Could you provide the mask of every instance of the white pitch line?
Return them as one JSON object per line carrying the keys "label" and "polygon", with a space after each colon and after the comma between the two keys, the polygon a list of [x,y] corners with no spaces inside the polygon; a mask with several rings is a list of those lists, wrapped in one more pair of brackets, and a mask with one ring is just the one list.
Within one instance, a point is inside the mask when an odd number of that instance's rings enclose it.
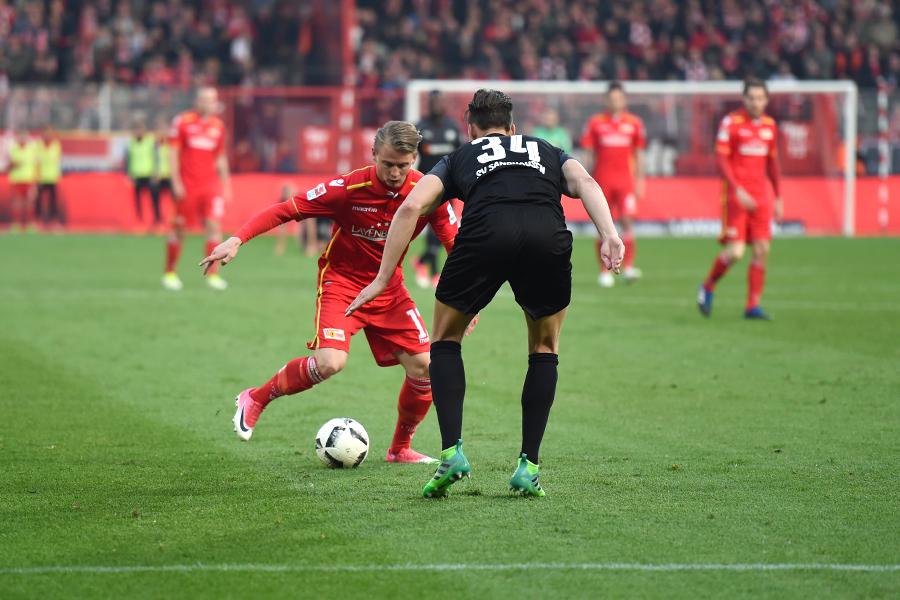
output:
{"label": "white pitch line", "polygon": [[140,565],[125,566],[67,565],[0,568],[0,575],[88,574],[181,573],[204,572],[323,572],[327,573],[386,572],[515,571],[533,570],[554,571],[627,571],[650,572],[724,571],[735,572],[802,571],[818,571],[896,573],[900,571],[900,564],[884,564],[880,565],[827,563],[662,563],[658,564],[609,562],[611,563],[557,563],[475,564],[457,563],[417,564],[322,565],[285,564],[210,564]]}

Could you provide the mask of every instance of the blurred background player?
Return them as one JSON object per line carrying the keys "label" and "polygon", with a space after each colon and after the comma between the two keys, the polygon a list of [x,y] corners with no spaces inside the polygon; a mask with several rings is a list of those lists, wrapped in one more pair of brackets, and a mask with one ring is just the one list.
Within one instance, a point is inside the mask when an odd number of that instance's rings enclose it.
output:
{"label": "blurred background player", "polygon": [[[445,102],[442,94],[435,89],[429,95],[426,117],[416,125],[423,139],[419,147],[420,162],[417,169],[426,174],[446,155],[452,152],[462,144],[460,132],[454,120],[446,115]],[[439,279],[438,256],[441,249],[441,243],[430,227],[426,231],[426,246],[424,251],[415,262],[416,282],[421,288],[436,287]]]}
{"label": "blurred background player", "polygon": [[[315,321],[316,334],[308,346],[314,354],[291,360],[266,383],[238,394],[234,425],[240,439],[249,440],[261,413],[271,401],[281,396],[302,392],[340,372],[346,366],[352,336],[363,329],[377,364],[384,367],[402,364],[406,374],[398,400],[398,422],[385,460],[402,463],[435,463],[434,459],[413,450],[410,446],[415,430],[427,414],[432,402],[429,368],[429,337],[421,316],[404,283],[402,269],[395,269],[384,299],[351,316],[345,314],[348,305],[378,271],[389,226],[396,210],[421,177],[421,173],[412,168],[421,138],[412,123],[392,120],[377,131],[373,147],[374,164],[322,182],[304,194],[274,205],[255,216],[201,262],[207,268],[221,261],[224,265],[234,259],[240,246],[256,236],[281,224],[314,216],[325,216],[335,220],[333,237],[320,258]],[[458,229],[448,210],[439,210],[416,222],[416,234],[430,224],[449,251]]]}
{"label": "blurred background player", "polygon": [[780,172],[777,156],[777,125],[773,118],[764,114],[769,98],[767,87],[762,80],[751,78],[745,81],[743,96],[744,107],[725,116],[719,127],[716,145],[718,166],[724,181],[721,243],[725,246],[714,262],[706,280],[699,288],[697,301],[700,312],[707,317],[711,314],[714,288],[718,281],[732,265],[743,257],[747,243],[751,243],[751,260],[748,270],[747,300],[744,315],[748,319],[770,320],[760,306],[772,233],[771,222],[773,218],[780,223],[783,213],[783,205],[780,193]]}
{"label": "blurred background player", "polygon": [[10,167],[8,177],[11,190],[11,212],[12,220],[11,227],[12,231],[29,229],[34,209],[34,198],[38,167],[38,144],[25,129],[15,131],[13,140],[9,147],[9,157]]}
{"label": "blurred background player", "polygon": [[128,143],[126,155],[127,173],[132,182],[136,217],[139,223],[143,224],[142,196],[150,197],[154,219],[154,225],[159,226],[162,222],[158,197],[155,191],[154,178],[156,174],[157,146],[157,139],[154,133],[148,132],[143,117],[139,116],[136,120],[133,134]]}
{"label": "blurred background player", "polygon": [[[228,163],[225,151],[225,125],[217,115],[220,107],[217,90],[211,87],[202,87],[197,92],[195,109],[184,112],[174,119],[170,133],[171,149],[171,172],[176,211],[172,232],[167,242],[165,271],[162,281],[166,289],[179,290],[184,286],[176,272],[176,267],[181,251],[186,228],[203,223],[206,236],[206,255],[210,254],[221,240],[220,220],[224,213],[224,206],[231,196],[231,187]],[[210,288],[217,290],[227,289],[227,284],[218,273],[217,264],[212,264],[205,277]]]}
{"label": "blurred background player", "polygon": [[61,228],[63,224],[63,220],[58,193],[58,184],[62,175],[61,161],[62,155],[60,142],[52,128],[48,126],[44,130],[42,137],[38,143],[37,152],[38,172],[37,179],[38,183],[36,203],[36,215],[46,230],[54,226]]}
{"label": "blurred background player", "polygon": [[[593,116],[588,122],[580,142],[583,149],[593,152],[594,162],[593,175],[605,193],[613,216],[620,223],[625,250],[623,275],[628,282],[641,278],[641,272],[634,264],[636,245],[632,223],[637,213],[637,201],[643,197],[645,189],[645,157],[646,137],[642,119],[626,110],[627,103],[623,85],[615,80],[609,84],[606,96],[607,110]],[[600,243],[599,239],[597,245],[600,268],[599,285],[608,288],[614,285],[614,275],[606,269],[599,255]]]}
{"label": "blurred background player", "polygon": [[156,139],[156,154],[153,192],[155,196],[154,202],[154,206],[159,208],[162,212],[163,193],[171,200],[173,197],[171,171],[171,146],[168,141],[168,133],[169,125],[164,118],[161,118],[157,124],[155,135]]}
{"label": "blurred background player", "polygon": [[551,144],[567,153],[571,153],[573,144],[571,136],[567,129],[561,126],[559,120],[559,114],[557,110],[553,108],[548,108],[541,114],[541,125],[534,128],[532,135],[543,139]]}

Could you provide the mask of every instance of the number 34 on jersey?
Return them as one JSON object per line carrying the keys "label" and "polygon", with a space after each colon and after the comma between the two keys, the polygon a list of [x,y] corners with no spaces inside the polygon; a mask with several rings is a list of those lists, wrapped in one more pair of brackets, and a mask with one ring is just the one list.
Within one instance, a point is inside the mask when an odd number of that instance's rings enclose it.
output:
{"label": "number 34 on jersey", "polygon": [[[480,177],[500,166],[508,166],[516,164],[532,167],[544,173],[545,169],[541,162],[540,150],[536,141],[524,141],[522,134],[507,137],[491,136],[475,139],[470,143],[474,145],[480,145],[483,152],[476,157],[479,163],[487,166],[476,171],[476,177]],[[503,144],[508,139],[508,147]]]}

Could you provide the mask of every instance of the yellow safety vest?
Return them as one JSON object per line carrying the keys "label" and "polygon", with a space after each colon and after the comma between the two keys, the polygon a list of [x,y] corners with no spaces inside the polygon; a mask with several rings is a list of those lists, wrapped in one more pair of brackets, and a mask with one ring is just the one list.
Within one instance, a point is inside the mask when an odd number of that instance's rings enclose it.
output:
{"label": "yellow safety vest", "polygon": [[128,152],[128,168],[129,176],[134,179],[141,178],[151,178],[154,174],[156,140],[154,134],[146,134],[139,140],[135,138],[129,141]]}
{"label": "yellow safety vest", "polygon": [[156,174],[159,179],[171,179],[170,146],[167,140],[162,140],[157,146],[157,153]]}
{"label": "yellow safety vest", "polygon": [[61,177],[61,143],[57,140],[52,140],[48,143],[42,140],[39,145],[38,152],[38,159],[39,167],[38,182],[42,184],[57,184]]}
{"label": "yellow safety vest", "polygon": [[23,145],[14,140],[9,151],[9,155],[11,162],[11,167],[8,178],[10,183],[25,184],[34,183],[37,178],[37,160],[38,146],[36,142],[32,140]]}

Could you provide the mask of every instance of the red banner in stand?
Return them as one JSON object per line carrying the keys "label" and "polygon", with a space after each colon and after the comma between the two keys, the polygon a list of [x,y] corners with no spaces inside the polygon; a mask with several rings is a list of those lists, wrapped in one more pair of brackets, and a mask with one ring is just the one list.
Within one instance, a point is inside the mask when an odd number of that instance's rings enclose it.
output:
{"label": "red banner in stand", "polygon": [[[116,173],[77,173],[65,175],[60,185],[60,193],[69,228],[77,231],[142,232],[149,226],[136,220],[131,182],[125,175]],[[719,219],[721,182],[716,178],[671,177],[648,179],[646,197],[639,204],[639,220],[658,221]],[[843,207],[842,180],[823,178],[783,178],[782,185],[786,220],[802,222],[808,234],[839,235],[842,231]],[[234,199],[227,208],[223,223],[225,231],[232,231],[262,208],[277,201],[282,185],[292,182],[301,193],[330,178],[333,174],[322,176],[259,174],[236,174],[232,176]],[[884,229],[879,224],[878,177],[857,179],[856,232],[860,235],[900,235],[900,218],[892,219]],[[890,204],[887,214],[900,216],[900,176],[891,176],[888,180]],[[5,176],[0,176],[0,224],[9,222],[10,192]],[[570,221],[587,221],[588,217],[579,201],[564,198],[565,214]],[[167,218],[172,212],[171,199],[164,198],[163,209]],[[150,214],[148,197],[144,211],[146,219]]]}

